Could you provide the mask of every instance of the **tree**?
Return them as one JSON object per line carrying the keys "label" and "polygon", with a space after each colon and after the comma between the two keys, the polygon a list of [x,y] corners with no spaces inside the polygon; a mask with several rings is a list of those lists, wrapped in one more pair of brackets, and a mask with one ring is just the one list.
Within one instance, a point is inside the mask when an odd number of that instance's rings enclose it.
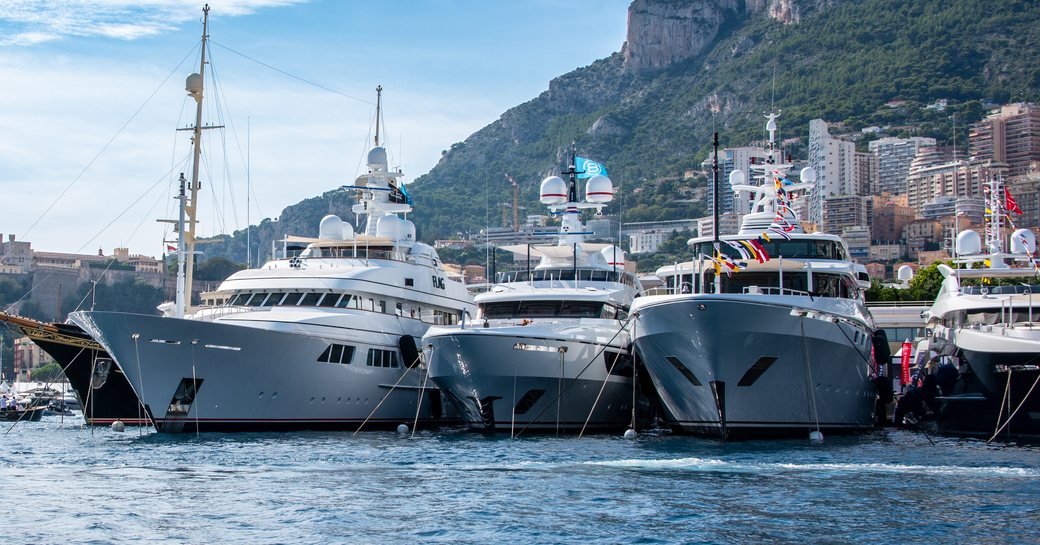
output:
{"label": "tree", "polygon": [[58,364],[53,362],[44,365],[32,371],[31,377],[33,381],[46,382],[53,382],[63,378],[64,376],[61,366]]}

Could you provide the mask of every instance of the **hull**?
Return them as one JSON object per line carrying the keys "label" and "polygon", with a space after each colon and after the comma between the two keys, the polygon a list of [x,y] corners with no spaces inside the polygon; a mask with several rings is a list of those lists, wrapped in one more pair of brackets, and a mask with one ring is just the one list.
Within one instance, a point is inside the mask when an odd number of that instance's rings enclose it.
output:
{"label": "hull", "polygon": [[[627,333],[617,334],[622,324],[611,322],[611,326],[529,326],[482,329],[433,329],[424,337],[423,344],[429,348],[430,376],[455,405],[471,429],[518,432],[522,430],[557,431],[602,430],[623,429],[631,424],[633,396],[632,366],[627,345]],[[607,372],[613,362],[613,373]]]}
{"label": "hull", "polygon": [[768,301],[767,297],[692,295],[666,298],[633,310],[636,318],[633,334],[638,358],[647,369],[658,391],[667,420],[676,431],[727,438],[802,435],[816,429],[833,432],[851,432],[872,428],[876,393],[870,370],[871,333],[862,323],[793,315],[794,305]]}
{"label": "hull", "polygon": [[24,409],[10,409],[0,410],[0,421],[9,422],[24,422],[37,421],[41,420],[44,413],[47,409],[46,406],[37,406]]}
{"label": "hull", "polygon": [[[420,369],[403,366],[401,356],[376,367],[367,355],[372,348],[383,354],[396,353],[403,331],[387,322],[366,322],[367,329],[289,324],[290,330],[274,330],[261,327],[106,312],[75,313],[72,318],[104,346],[125,373],[160,432],[223,431],[348,430],[393,428],[401,424],[425,426],[448,424],[454,420],[443,410],[438,389],[425,385]],[[343,363],[323,362],[331,345],[352,347],[352,358]],[[383,334],[371,330],[383,326]]]}
{"label": "hull", "polygon": [[55,324],[61,331],[60,335],[41,336],[36,330],[27,333],[34,342],[55,359],[62,368],[72,387],[83,404],[84,419],[88,425],[109,425],[118,420],[127,425],[149,425],[146,415],[127,379],[105,351],[97,349],[96,343],[77,327],[63,324]]}
{"label": "hull", "polygon": [[947,434],[1014,439],[1019,438],[1040,439],[1040,387],[1037,383],[1040,376],[1040,345],[1037,341],[1015,336],[1015,331],[1009,330],[1006,335],[1000,333],[1000,328],[993,328],[996,332],[985,332],[969,329],[959,329],[956,336],[957,352],[965,365],[949,395],[940,396],[937,424],[940,431]]}

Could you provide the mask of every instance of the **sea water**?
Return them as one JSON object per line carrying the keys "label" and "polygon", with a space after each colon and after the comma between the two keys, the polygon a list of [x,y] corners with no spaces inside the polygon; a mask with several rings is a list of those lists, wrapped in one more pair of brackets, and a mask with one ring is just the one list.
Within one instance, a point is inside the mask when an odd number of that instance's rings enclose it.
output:
{"label": "sea water", "polygon": [[645,431],[632,441],[615,434],[579,437],[483,435],[456,430],[403,434],[380,432],[167,435],[129,428],[124,433],[81,427],[76,420],[49,416],[36,423],[4,424],[0,439],[0,539],[5,543],[504,543],[735,543],[796,542],[849,543],[1040,543],[1040,449],[887,430],[851,437],[829,436],[820,444],[797,440],[726,442]]}

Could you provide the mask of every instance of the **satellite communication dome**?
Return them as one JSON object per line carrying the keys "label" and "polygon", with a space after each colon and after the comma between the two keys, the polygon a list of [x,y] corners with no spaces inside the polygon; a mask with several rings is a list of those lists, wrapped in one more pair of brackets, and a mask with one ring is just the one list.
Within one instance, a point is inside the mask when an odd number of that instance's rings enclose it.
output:
{"label": "satellite communication dome", "polygon": [[540,200],[542,204],[549,205],[556,205],[566,203],[568,199],[568,188],[566,182],[558,176],[550,176],[541,181],[540,192]]}
{"label": "satellite communication dome", "polygon": [[386,237],[392,240],[400,240],[404,232],[403,221],[396,214],[388,213],[379,218],[376,229],[376,235],[380,237]]}
{"label": "satellite communication dome", "polygon": [[341,226],[342,230],[342,240],[352,240],[355,238],[355,234],[353,226],[348,222],[344,221]]}
{"label": "satellite communication dome", "polygon": [[1036,238],[1033,232],[1028,229],[1018,229],[1011,235],[1011,252],[1014,254],[1032,254],[1036,249]]}
{"label": "satellite communication dome", "polygon": [[966,230],[958,233],[956,240],[956,253],[959,255],[971,255],[981,253],[982,247],[981,240],[977,232],[970,230]]}
{"label": "satellite communication dome", "polygon": [[401,224],[402,228],[402,240],[409,241],[415,241],[416,237],[416,228],[413,222],[409,220],[402,220]]}
{"label": "satellite communication dome", "polygon": [[343,240],[343,223],[338,216],[329,214],[322,218],[319,225],[319,240]]}
{"label": "satellite communication dome", "polygon": [[203,86],[202,76],[197,73],[192,73],[186,78],[185,89],[188,92],[193,95],[201,93]]}
{"label": "satellite communication dome", "polygon": [[731,186],[743,185],[746,181],[746,176],[744,172],[740,170],[732,170],[729,176],[729,182]]}
{"label": "satellite communication dome", "polygon": [[804,167],[800,172],[800,181],[812,183],[816,181],[816,171],[811,167]]}
{"label": "satellite communication dome", "polygon": [[371,149],[368,155],[367,164],[369,168],[376,169],[385,169],[388,164],[387,154],[385,148],[378,146]]}
{"label": "satellite communication dome", "polygon": [[595,175],[586,182],[585,196],[588,203],[609,203],[614,197],[612,182],[608,177],[601,175]]}
{"label": "satellite communication dome", "polygon": [[907,283],[913,277],[914,273],[913,268],[908,265],[904,265],[898,268],[897,275],[897,279],[903,283]]}
{"label": "satellite communication dome", "polygon": [[625,263],[626,257],[624,250],[614,245],[603,248],[600,252],[608,265],[623,268]]}

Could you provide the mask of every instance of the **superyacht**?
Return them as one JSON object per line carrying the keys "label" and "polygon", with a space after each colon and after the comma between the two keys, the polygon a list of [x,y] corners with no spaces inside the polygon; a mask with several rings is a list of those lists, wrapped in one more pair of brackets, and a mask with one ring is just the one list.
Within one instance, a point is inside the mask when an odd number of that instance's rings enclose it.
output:
{"label": "superyacht", "polygon": [[[754,203],[736,235],[719,236],[717,205],[714,235],[689,240],[695,258],[690,263],[662,269],[673,293],[636,298],[631,309],[637,363],[644,364],[658,393],[667,422],[676,431],[726,438],[808,435],[819,440],[824,431],[862,431],[873,426],[876,366],[871,354],[874,324],[862,298],[865,271],[853,263],[838,235],[804,232],[792,207],[792,197],[813,187],[816,173],[810,168],[802,169],[798,183],[787,178],[788,165],[776,145],[776,114],[769,114],[766,127],[769,135],[768,157],[764,164],[752,165],[757,183],[745,184],[746,175],[737,169],[729,178],[734,192],[750,192]],[[718,165],[716,157],[715,175],[717,188]]]}
{"label": "superyacht", "polygon": [[[506,246],[523,265],[520,270],[499,273],[495,285],[475,298],[479,310],[475,320],[457,327],[431,327],[422,341],[430,359],[430,376],[455,404],[471,429],[509,431],[512,436],[524,430],[566,432],[621,429],[632,425],[634,397],[633,369],[628,326],[628,308],[641,291],[634,275],[623,268],[624,252],[614,245],[590,243],[580,215],[583,209],[599,210],[613,199],[613,183],[604,175],[587,176],[586,169],[579,170],[573,153],[567,181],[559,176],[549,176],[540,185],[540,201],[561,218],[557,244]],[[587,177],[584,202],[578,202],[577,178]],[[532,258],[539,259],[536,266],[530,267]]]}
{"label": "superyacht", "polygon": [[259,268],[240,271],[227,278],[218,290],[231,294],[226,305],[197,311],[185,318],[148,316],[109,312],[76,312],[70,317],[105,348],[125,374],[160,432],[265,430],[393,428],[402,425],[430,426],[459,421],[427,377],[420,359],[419,340],[430,326],[457,323],[476,310],[464,285],[447,275],[434,248],[415,240],[415,226],[401,215],[412,211],[411,199],[400,185],[403,172],[390,169],[386,150],[378,143],[382,87],[378,87],[375,144],[367,156],[368,171],[345,189],[358,195],[352,212],[368,216],[363,233],[333,214],[321,219],[318,238],[309,240],[302,254],[275,258]]}

